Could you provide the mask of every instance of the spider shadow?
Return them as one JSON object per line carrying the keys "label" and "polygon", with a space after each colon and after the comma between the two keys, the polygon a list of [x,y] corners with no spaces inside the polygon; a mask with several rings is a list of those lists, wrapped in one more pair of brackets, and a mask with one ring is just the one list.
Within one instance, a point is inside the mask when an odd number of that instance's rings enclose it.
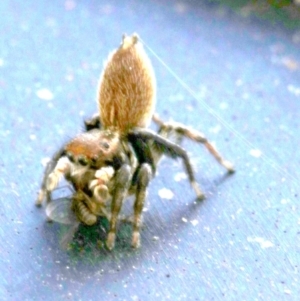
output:
{"label": "spider shadow", "polygon": [[[60,244],[62,249],[66,251],[73,263],[86,262],[95,265],[109,257],[114,253],[114,255],[121,252],[125,253],[133,251],[130,245],[132,228],[128,222],[123,221],[119,221],[119,223],[116,240],[116,244],[113,252],[109,251],[106,247],[105,243],[109,229],[109,221],[104,217],[99,217],[97,223],[91,226],[80,224],[78,228],[74,231],[70,228],[60,233]],[[71,235],[67,232],[71,230]]]}
{"label": "spider shadow", "polygon": [[[208,201],[214,199],[213,195],[217,188],[230,178],[230,174],[225,174],[215,180],[208,185],[204,185],[209,194],[204,201],[191,198],[186,205],[177,203],[180,196],[176,197],[177,201],[167,214],[160,209],[162,200],[156,200],[152,202],[158,204],[145,215],[144,224],[141,233],[142,247],[135,251],[131,246],[132,224],[125,221],[119,221],[115,247],[113,251],[107,250],[105,243],[109,228],[109,221],[103,217],[99,217],[97,223],[92,226],[86,226],[80,223],[79,227],[72,229],[72,225],[62,225],[57,223],[53,223],[52,227],[46,226],[50,240],[48,242],[51,246],[56,245],[55,251],[53,255],[65,258],[72,265],[76,267],[80,266],[80,270],[90,273],[96,270],[101,266],[109,265],[113,262],[119,262],[126,258],[126,262],[139,261],[148,256],[153,252],[157,252],[160,248],[158,243],[171,240],[191,224],[182,222],[182,217],[191,220],[199,217],[199,209]],[[159,235],[159,242],[156,244],[152,238]],[[129,203],[125,205],[132,210],[132,204]]]}
{"label": "spider shadow", "polygon": [[196,198],[192,198],[181,205],[180,202],[180,195],[175,196],[175,200],[171,200],[170,204],[174,201],[174,207],[169,210],[172,212],[165,216],[163,211],[159,208],[156,208],[157,213],[151,214],[149,213],[145,221],[145,226],[147,229],[142,235],[143,247],[152,248],[153,244],[153,237],[158,236],[160,240],[166,242],[170,240],[175,236],[191,225],[190,223],[183,222],[183,217],[187,220],[199,219],[199,210],[209,202],[213,202],[216,198],[216,193],[221,185],[232,177],[232,173],[227,173],[218,177],[212,181],[208,181],[204,179],[200,181],[207,192],[205,199],[201,200]]}
{"label": "spider shadow", "polygon": [[[74,234],[74,236],[67,249],[70,254],[70,256],[81,257],[81,254],[86,253],[92,256],[96,256],[98,261],[100,253],[104,255],[111,254],[111,251],[106,250],[105,243],[109,229],[109,221],[103,217],[99,217],[97,223],[92,226],[86,226],[81,224],[78,229]],[[176,213],[171,215],[168,225],[173,225],[180,220],[184,216],[191,218],[197,213],[200,207],[204,205],[206,201],[213,199],[216,192],[220,186],[232,177],[232,173],[226,173],[216,178],[216,179],[205,184],[205,190],[208,191],[207,196],[204,200],[199,200],[196,198],[190,200],[187,206],[176,205],[183,209],[181,210],[177,210]],[[113,252],[122,252],[126,253],[131,252],[135,252],[130,245],[132,230],[132,223],[124,219],[117,222],[119,223],[116,240],[115,248]],[[157,220],[149,223],[146,218],[142,230],[142,237],[148,231],[144,229],[152,227],[157,224]],[[132,212],[133,203],[132,201],[125,204],[127,210],[125,210],[128,216],[128,212]],[[146,216],[152,216],[152,220],[157,218],[149,212]],[[169,228],[174,230],[172,227]]]}
{"label": "spider shadow", "polygon": [[220,176],[212,181],[209,182],[209,185],[206,186],[206,188],[210,193],[211,194],[215,194],[215,193],[220,186],[227,181],[231,179],[236,172],[228,172]]}

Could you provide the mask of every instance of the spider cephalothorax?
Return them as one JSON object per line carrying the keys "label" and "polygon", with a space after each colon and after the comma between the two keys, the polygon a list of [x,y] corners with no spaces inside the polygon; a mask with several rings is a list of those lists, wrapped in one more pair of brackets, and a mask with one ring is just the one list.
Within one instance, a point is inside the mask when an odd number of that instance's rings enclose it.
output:
{"label": "spider cephalothorax", "polygon": [[[131,194],[135,194],[133,222],[132,246],[137,248],[140,244],[140,232],[142,213],[148,185],[154,175],[158,163],[162,155],[167,155],[173,158],[181,158],[191,184],[198,198],[202,199],[204,195],[197,184],[187,152],[177,143],[184,137],[203,144],[216,159],[223,166],[230,172],[234,171],[232,164],[224,160],[202,133],[178,123],[165,123],[160,120],[157,115],[153,115],[155,103],[156,84],[153,70],[150,62],[136,34],[129,37],[124,36],[120,47],[110,55],[101,75],[98,93],[99,114],[85,122],[86,132],[80,134],[69,142],[55,155],[46,168],[41,190],[37,202],[38,206],[46,198],[51,202],[51,193],[57,186],[61,177],[65,177],[73,186],[72,207],[79,221],[87,225],[95,224],[98,216],[104,215],[109,219],[110,227],[106,244],[109,249],[113,249],[115,242],[117,220],[124,199]],[[152,119],[159,127],[158,134],[146,128]],[[175,136],[174,142],[168,139]]]}

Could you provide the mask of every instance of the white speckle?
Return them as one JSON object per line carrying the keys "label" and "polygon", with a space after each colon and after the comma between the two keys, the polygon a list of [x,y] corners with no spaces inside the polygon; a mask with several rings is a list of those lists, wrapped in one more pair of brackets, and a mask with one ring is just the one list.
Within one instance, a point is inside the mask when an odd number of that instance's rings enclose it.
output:
{"label": "white speckle", "polygon": [[286,199],[282,199],[281,202],[281,204],[286,204],[290,202],[290,200]]}
{"label": "white speckle", "polygon": [[236,80],[235,84],[237,85],[235,86],[239,86],[238,87],[243,85],[243,81],[241,79],[237,79],[239,80]]}
{"label": "white speckle", "polygon": [[185,217],[182,217],[182,221],[185,223],[189,222],[188,221]]}
{"label": "white speckle", "polygon": [[228,108],[228,104],[224,102],[222,102],[221,104],[220,102],[219,108],[222,110],[226,110]]}
{"label": "white speckle", "polygon": [[82,109],[79,113],[79,116],[84,116],[85,114],[85,113]]}
{"label": "white speckle", "polygon": [[12,194],[13,193],[17,196],[19,197],[20,195],[16,190],[12,190]]}
{"label": "white speckle", "polygon": [[258,158],[262,156],[262,152],[258,149],[251,149],[253,150],[249,150],[251,151],[249,152],[251,156],[256,157],[254,158]]}
{"label": "white speckle", "polygon": [[186,99],[185,95],[178,93],[175,94],[170,96],[169,99],[171,102],[185,101]]}
{"label": "white speckle", "polygon": [[19,224],[23,224],[23,222],[21,221],[14,221],[14,223]]}
{"label": "white speckle", "polygon": [[270,241],[263,239],[265,238],[259,237],[247,237],[247,241],[253,243],[257,243],[262,247],[260,248],[265,249],[269,248],[274,247],[274,244]]}
{"label": "white speckle", "polygon": [[220,125],[216,125],[216,126],[209,129],[209,132],[213,133],[218,134],[221,130],[222,129]]}
{"label": "white speckle", "polygon": [[273,247],[274,245],[272,242],[268,241],[263,241],[261,244],[261,246],[263,249]]}
{"label": "white speckle", "polygon": [[74,76],[71,74],[67,74],[66,76],[65,74],[65,79],[70,82],[74,80]]}
{"label": "white speckle", "polygon": [[114,6],[109,4],[105,4],[107,5],[104,5],[100,8],[102,13],[108,15],[112,13],[113,13],[114,9]]}
{"label": "white speckle", "polygon": [[290,295],[292,293],[291,290],[287,289],[284,289],[284,293]]}
{"label": "white speckle", "polygon": [[163,188],[159,190],[158,194],[160,198],[169,200],[173,198],[174,196],[173,192],[170,190],[166,188]]}
{"label": "white speckle", "polygon": [[11,131],[9,130],[7,130],[1,133],[3,137],[4,136],[5,137],[11,134]]}
{"label": "white speckle", "polygon": [[158,241],[159,239],[159,237],[157,236],[153,236],[152,239],[154,241]]}
{"label": "white speckle", "polygon": [[285,67],[291,71],[294,71],[299,69],[299,65],[298,61],[291,57],[282,57],[280,63]]}
{"label": "white speckle", "polygon": [[[293,34],[292,39],[295,44],[299,44],[300,42],[300,31],[297,31]],[[300,6],[300,1],[298,0],[294,0],[294,3],[299,6]]]}
{"label": "white speckle", "polygon": [[29,24],[25,23],[23,23],[22,25],[21,23],[21,28],[24,32],[28,32],[30,29]]}
{"label": "white speckle", "polygon": [[207,98],[208,92],[208,88],[206,86],[202,85],[200,85],[199,90],[199,92],[197,94],[197,98],[201,99],[202,98]]}
{"label": "white speckle", "polygon": [[288,88],[288,91],[296,96],[300,96],[300,88],[298,87],[296,87],[292,85],[288,85],[287,90]]}
{"label": "white speckle", "polygon": [[178,172],[180,173],[176,173],[174,177],[174,179],[176,182],[180,182],[180,181],[188,179],[187,178],[187,174],[182,172]]}
{"label": "white speckle", "polygon": [[46,167],[46,166],[51,159],[48,157],[46,157],[42,159],[41,162],[42,166],[45,167]]}
{"label": "white speckle", "polygon": [[65,3],[65,8],[68,12],[69,11],[73,10],[76,6],[76,2],[71,0],[66,0]]}
{"label": "white speckle", "polygon": [[36,94],[40,99],[50,101],[48,100],[52,100],[54,96],[52,92],[48,89],[47,88],[43,88],[36,91]]}
{"label": "white speckle", "polygon": [[55,27],[57,26],[57,22],[54,18],[50,17],[47,18],[45,23],[47,27]]}
{"label": "white speckle", "polygon": [[29,136],[30,140],[36,140],[36,135],[32,134]]}
{"label": "white speckle", "polygon": [[175,3],[174,9],[176,10],[174,11],[180,14],[183,14],[187,12],[188,8],[188,7],[185,3],[179,2],[177,3]]}
{"label": "white speckle", "polygon": [[280,124],[279,127],[279,129],[285,132],[289,132],[289,127],[283,124]]}
{"label": "white speckle", "polygon": [[243,212],[243,209],[241,208],[239,208],[236,213],[239,214]]}
{"label": "white speckle", "polygon": [[243,99],[246,100],[250,98],[250,97],[249,93],[243,93],[242,96]]}
{"label": "white speckle", "polygon": [[199,223],[198,220],[194,220],[190,221],[193,226],[199,225],[197,224]]}

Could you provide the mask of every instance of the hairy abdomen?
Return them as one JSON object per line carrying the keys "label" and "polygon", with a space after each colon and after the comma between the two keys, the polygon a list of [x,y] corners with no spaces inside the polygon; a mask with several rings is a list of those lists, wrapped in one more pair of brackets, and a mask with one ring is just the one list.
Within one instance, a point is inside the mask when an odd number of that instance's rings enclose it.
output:
{"label": "hairy abdomen", "polygon": [[106,128],[111,127],[115,127],[121,132],[125,132],[134,127],[147,127],[154,111],[155,103],[156,85],[154,72],[150,61],[136,35],[129,37],[124,37],[121,46],[109,56],[108,60],[101,76],[98,95],[101,124]]}

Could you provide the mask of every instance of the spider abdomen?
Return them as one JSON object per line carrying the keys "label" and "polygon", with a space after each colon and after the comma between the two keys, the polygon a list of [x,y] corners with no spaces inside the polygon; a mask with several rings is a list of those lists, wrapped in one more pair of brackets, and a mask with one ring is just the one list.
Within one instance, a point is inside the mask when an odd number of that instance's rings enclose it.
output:
{"label": "spider abdomen", "polygon": [[154,72],[150,61],[136,35],[128,37],[124,37],[121,46],[109,56],[109,57],[101,77],[98,94],[100,116],[101,122],[105,128],[115,128],[121,132],[125,132],[134,127],[147,127],[151,120],[155,105],[156,84]]}

